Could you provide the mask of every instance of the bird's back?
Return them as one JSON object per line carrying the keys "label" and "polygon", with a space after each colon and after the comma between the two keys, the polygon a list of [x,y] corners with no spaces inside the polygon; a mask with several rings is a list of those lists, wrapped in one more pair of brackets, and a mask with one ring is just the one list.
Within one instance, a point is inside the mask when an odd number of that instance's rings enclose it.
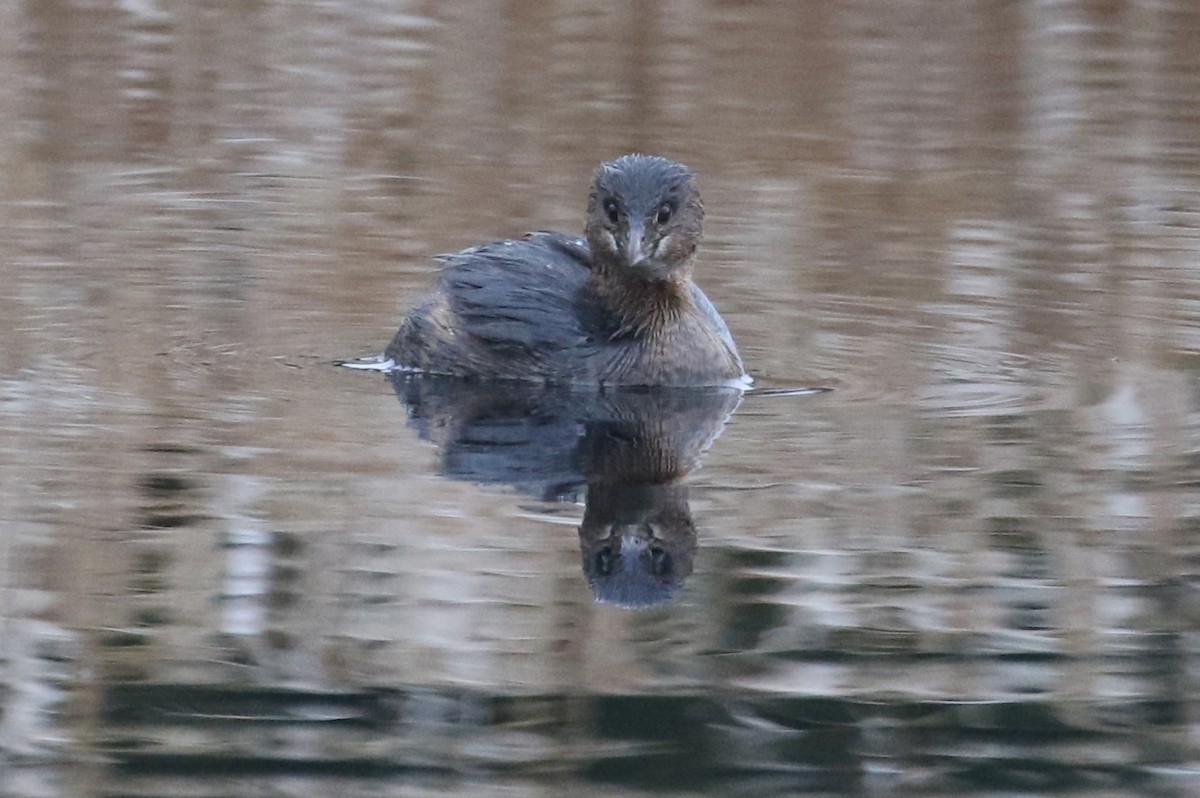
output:
{"label": "bird's back", "polygon": [[679,313],[668,326],[649,332],[628,328],[592,286],[592,258],[585,239],[543,231],[522,239],[495,242],[442,257],[445,265],[431,294],[404,322],[385,352],[397,365],[430,373],[488,379],[538,380],[547,382],[628,385],[712,386],[742,379],[744,369],[726,325],[698,286],[688,280]]}
{"label": "bird's back", "polygon": [[399,365],[429,372],[495,379],[540,379],[569,381],[587,378],[590,354],[594,357],[596,335],[604,320],[583,296],[591,262],[586,240],[557,233],[533,233],[523,239],[495,242],[442,257],[444,264],[433,291],[402,325],[385,353]]}

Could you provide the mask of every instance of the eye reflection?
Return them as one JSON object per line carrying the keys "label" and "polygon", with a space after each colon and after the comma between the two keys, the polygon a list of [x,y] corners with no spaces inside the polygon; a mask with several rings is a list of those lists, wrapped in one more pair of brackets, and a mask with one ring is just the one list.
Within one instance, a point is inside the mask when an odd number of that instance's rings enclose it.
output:
{"label": "eye reflection", "polygon": [[665,576],[671,573],[673,566],[673,562],[669,553],[659,546],[650,547],[651,568],[652,572],[655,576]]}
{"label": "eye reflection", "polygon": [[604,576],[609,576],[613,574],[616,556],[610,546],[605,546],[598,551],[594,556],[594,561],[595,573]]}

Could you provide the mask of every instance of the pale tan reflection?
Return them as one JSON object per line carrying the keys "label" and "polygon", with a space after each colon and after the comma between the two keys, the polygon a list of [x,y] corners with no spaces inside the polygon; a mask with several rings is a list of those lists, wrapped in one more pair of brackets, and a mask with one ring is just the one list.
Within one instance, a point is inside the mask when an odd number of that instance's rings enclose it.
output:
{"label": "pale tan reflection", "polygon": [[[778,3],[675,0],[638,15],[636,3],[256,3],[84,2],[0,3],[0,158],[4,159],[0,254],[0,499],[6,522],[6,652],[19,681],[3,719],[26,753],[109,754],[136,737],[95,719],[103,684],[137,677],[194,682],[245,669],[244,647],[295,682],[474,683],[493,690],[692,689],[703,695],[761,697],[764,712],[711,745],[735,768],[758,756],[766,773],[795,773],[795,730],[771,714],[784,695],[869,701],[884,711],[864,726],[861,772],[930,778],[928,746],[915,745],[890,708],[913,697],[952,709],[1015,700],[1082,720],[1087,734],[1053,741],[1014,728],[1001,748],[950,728],[936,770],[964,768],[1046,755],[1096,774],[1194,773],[1197,481],[1196,353],[1200,350],[1200,53],[1196,2],[910,2]],[[743,414],[707,465],[725,481],[769,485],[749,505],[732,492],[710,492],[705,536],[708,600],[653,617],[588,611],[537,575],[563,560],[533,526],[490,550],[512,517],[461,483],[430,496],[410,432],[376,433],[396,419],[394,401],[304,365],[367,351],[429,280],[429,254],[541,226],[567,230],[578,223],[578,186],[597,160],[633,148],[677,156],[700,172],[711,215],[702,269],[754,372],[783,381],[837,381],[846,388],[799,420],[777,405]],[[596,482],[584,520],[584,561],[627,532],[688,543],[684,486]],[[275,567],[263,633],[217,638],[227,534],[246,519],[269,529]],[[591,737],[554,728],[529,744],[556,768]],[[57,715],[53,700],[91,674],[97,689]],[[457,508],[459,516],[395,513],[400,504]],[[736,584],[769,568],[771,592]],[[76,792],[121,774],[100,765]],[[346,740],[350,755],[377,740]],[[109,793],[151,792],[120,782]]]}
{"label": "pale tan reflection", "polygon": [[676,593],[692,570],[697,537],[683,480],[717,437],[742,396],[737,389],[659,389],[597,392],[507,383],[474,383],[455,379],[396,374],[392,384],[407,408],[408,422],[423,437],[438,444],[440,473],[461,480],[510,486],[548,502],[582,500],[586,508],[579,530],[582,569],[596,600],[626,607],[640,607],[662,602]]}

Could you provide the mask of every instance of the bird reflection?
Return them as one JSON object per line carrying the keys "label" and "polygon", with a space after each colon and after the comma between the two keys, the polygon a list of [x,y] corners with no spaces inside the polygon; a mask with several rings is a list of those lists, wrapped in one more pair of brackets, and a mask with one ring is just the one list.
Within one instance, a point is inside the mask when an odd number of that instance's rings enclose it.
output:
{"label": "bird reflection", "polygon": [[584,501],[585,509],[579,532],[583,573],[596,600],[633,608],[657,604],[671,597],[692,571],[697,537],[683,480],[718,435],[742,396],[736,388],[587,390],[500,382],[473,382],[452,378],[396,373],[391,376],[395,390],[406,407],[409,425],[439,448],[441,474],[478,483],[505,484],[546,501]]}

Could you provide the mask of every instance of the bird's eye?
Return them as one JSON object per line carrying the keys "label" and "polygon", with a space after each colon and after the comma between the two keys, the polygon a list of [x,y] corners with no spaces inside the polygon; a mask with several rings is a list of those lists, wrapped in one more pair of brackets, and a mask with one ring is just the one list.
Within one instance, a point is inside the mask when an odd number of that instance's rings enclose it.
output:
{"label": "bird's eye", "polygon": [[619,207],[617,202],[614,198],[609,198],[604,200],[602,207],[610,223],[615,224],[617,223],[619,216]]}
{"label": "bird's eye", "polygon": [[674,211],[674,205],[670,202],[663,202],[658,209],[655,218],[656,223],[660,225],[665,225],[670,219]]}

